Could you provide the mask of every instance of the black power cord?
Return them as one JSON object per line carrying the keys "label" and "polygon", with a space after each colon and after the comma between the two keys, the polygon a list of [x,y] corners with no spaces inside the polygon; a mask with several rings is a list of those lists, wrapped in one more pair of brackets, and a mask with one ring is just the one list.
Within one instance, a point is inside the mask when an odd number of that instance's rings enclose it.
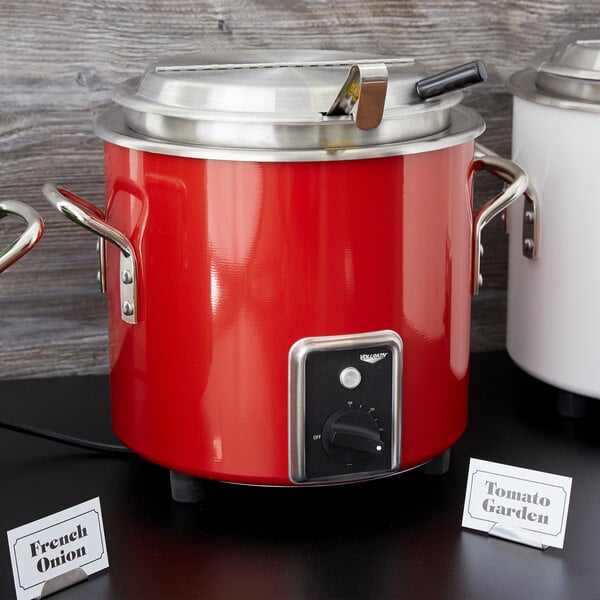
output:
{"label": "black power cord", "polygon": [[134,455],[127,447],[119,445],[97,442],[54,432],[39,428],[20,424],[0,419],[0,427],[12,431],[33,436],[52,441],[85,449],[107,453],[116,454]]}

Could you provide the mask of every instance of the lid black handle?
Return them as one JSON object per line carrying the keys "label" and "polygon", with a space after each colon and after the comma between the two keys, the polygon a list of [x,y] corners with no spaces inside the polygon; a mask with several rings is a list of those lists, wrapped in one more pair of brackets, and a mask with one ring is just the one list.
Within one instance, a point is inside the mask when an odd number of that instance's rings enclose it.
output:
{"label": "lid black handle", "polygon": [[426,99],[454,90],[463,88],[481,82],[486,81],[488,76],[485,64],[480,60],[476,60],[466,64],[458,66],[438,74],[423,79],[416,84],[416,91],[421,98]]}

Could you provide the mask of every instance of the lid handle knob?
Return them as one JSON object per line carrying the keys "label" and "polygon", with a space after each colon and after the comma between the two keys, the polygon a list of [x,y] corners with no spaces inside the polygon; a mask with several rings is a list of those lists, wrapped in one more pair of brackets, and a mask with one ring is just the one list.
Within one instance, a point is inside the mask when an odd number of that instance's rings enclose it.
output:
{"label": "lid handle knob", "polygon": [[488,76],[487,70],[482,60],[475,60],[421,80],[416,85],[416,91],[421,98],[426,99],[446,93],[455,90],[464,88],[487,80]]}
{"label": "lid handle knob", "polygon": [[359,129],[366,130],[373,129],[379,125],[382,120],[387,89],[388,77],[387,66],[383,63],[375,64],[355,64],[351,67],[347,77],[326,114],[329,116],[350,114],[356,104],[356,124]]}

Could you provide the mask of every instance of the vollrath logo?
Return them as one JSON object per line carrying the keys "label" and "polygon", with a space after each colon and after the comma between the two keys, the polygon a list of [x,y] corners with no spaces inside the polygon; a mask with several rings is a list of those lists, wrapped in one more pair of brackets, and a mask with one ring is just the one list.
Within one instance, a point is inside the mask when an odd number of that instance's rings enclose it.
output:
{"label": "vollrath logo", "polygon": [[387,351],[382,353],[366,354],[360,354],[360,360],[372,364],[374,364],[384,359],[388,355]]}

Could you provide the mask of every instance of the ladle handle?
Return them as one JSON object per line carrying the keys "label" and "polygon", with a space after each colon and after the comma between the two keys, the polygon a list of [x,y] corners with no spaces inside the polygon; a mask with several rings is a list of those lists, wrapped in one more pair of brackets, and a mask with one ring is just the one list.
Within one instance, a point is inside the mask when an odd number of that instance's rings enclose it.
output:
{"label": "ladle handle", "polygon": [[475,60],[421,80],[416,85],[416,90],[421,98],[426,99],[482,82],[487,80],[488,74],[484,63],[480,60]]}

